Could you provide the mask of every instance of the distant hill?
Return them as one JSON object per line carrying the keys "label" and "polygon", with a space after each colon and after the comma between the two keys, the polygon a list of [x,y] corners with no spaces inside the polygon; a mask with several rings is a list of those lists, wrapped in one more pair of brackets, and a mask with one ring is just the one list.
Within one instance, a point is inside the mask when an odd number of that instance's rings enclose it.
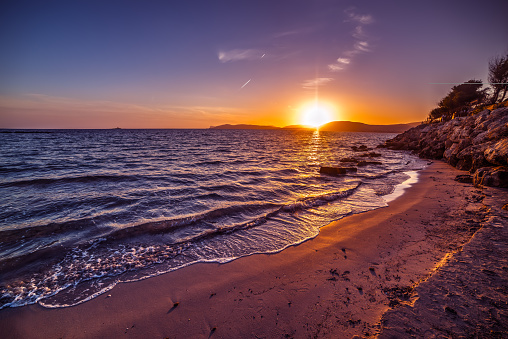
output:
{"label": "distant hill", "polygon": [[[357,122],[343,121],[334,121],[324,125],[319,128],[320,131],[329,131],[352,132],[367,132],[390,133],[401,133],[420,124],[420,123],[399,124],[385,125],[371,125]],[[271,130],[292,129],[314,129],[307,126],[299,125],[292,125],[281,128],[273,126],[252,125],[246,124],[237,124],[233,125],[229,124],[224,124],[226,125],[212,126],[209,129],[247,129],[251,130],[256,129],[267,129]]]}
{"label": "distant hill", "polygon": [[269,130],[276,129],[281,129],[281,128],[273,126],[254,125],[244,124],[238,124],[234,125],[226,124],[224,125],[214,126],[210,126],[210,129],[259,129],[271,129]]}

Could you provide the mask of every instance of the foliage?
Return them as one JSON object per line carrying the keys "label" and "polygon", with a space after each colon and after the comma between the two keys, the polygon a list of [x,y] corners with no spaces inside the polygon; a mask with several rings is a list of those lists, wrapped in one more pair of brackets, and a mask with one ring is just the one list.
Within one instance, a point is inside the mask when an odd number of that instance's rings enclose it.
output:
{"label": "foliage", "polygon": [[491,59],[488,66],[489,71],[488,80],[492,87],[494,92],[491,99],[491,103],[494,104],[498,102],[499,96],[502,92],[502,95],[499,101],[502,103],[508,91],[508,54],[505,56],[497,56]]}
{"label": "foliage", "polygon": [[438,103],[438,107],[432,110],[429,115],[429,119],[432,121],[439,120],[448,120],[454,117],[466,115],[471,105],[482,103],[486,96],[485,89],[482,89],[483,85],[482,81],[473,79],[459,85],[454,86],[448,94]]}
{"label": "foliage", "polygon": [[504,56],[496,56],[489,61],[488,70],[489,70],[488,79],[491,86],[492,95],[487,100],[487,91],[490,88],[482,89],[483,84],[481,80],[471,80],[453,87],[449,93],[438,103],[438,107],[434,108],[429,114],[427,121],[432,122],[451,119],[455,117],[470,114],[474,114],[484,109],[488,109],[487,105],[487,101],[493,106],[505,105],[505,98],[508,93],[508,53]]}

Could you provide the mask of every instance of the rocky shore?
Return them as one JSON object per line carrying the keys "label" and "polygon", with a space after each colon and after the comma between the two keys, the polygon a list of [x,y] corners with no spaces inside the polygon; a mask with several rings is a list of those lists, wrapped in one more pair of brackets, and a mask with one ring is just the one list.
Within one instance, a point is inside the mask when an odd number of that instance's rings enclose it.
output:
{"label": "rocky shore", "polygon": [[400,150],[411,150],[423,158],[434,159],[441,159],[461,170],[469,171],[471,176],[467,177],[462,176],[461,180],[465,181],[470,180],[477,186],[508,187],[508,107],[502,107],[492,110],[486,109],[476,114],[465,117],[460,117],[447,121],[437,123],[423,124],[412,128],[379,146],[386,148]]}

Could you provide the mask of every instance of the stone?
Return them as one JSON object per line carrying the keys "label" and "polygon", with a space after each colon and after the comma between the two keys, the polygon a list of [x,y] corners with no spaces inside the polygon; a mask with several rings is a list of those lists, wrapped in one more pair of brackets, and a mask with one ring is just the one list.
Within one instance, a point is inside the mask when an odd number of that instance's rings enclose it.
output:
{"label": "stone", "polygon": [[484,152],[484,156],[487,161],[495,165],[508,165],[508,138],[500,140],[496,143],[490,147],[486,148]]}
{"label": "stone", "polygon": [[474,185],[479,187],[482,186],[499,187],[504,188],[508,188],[508,168],[500,166],[501,167],[484,167],[477,170],[474,175],[473,180]]}
{"label": "stone", "polygon": [[349,172],[356,172],[357,170],[357,168],[353,167],[346,167],[342,168],[338,167],[329,167],[323,166],[325,167],[320,167],[320,171],[319,172],[323,174],[333,175],[334,176],[347,174],[345,173]]}
{"label": "stone", "polygon": [[368,147],[364,145],[359,145],[361,146],[353,146],[351,147],[353,151],[358,152],[368,151],[369,149]]}
{"label": "stone", "polygon": [[[420,125],[412,128],[377,147],[386,148],[394,150],[412,150],[422,158],[433,159],[443,159],[453,166],[474,173],[483,167],[502,166],[508,166],[508,128],[508,107],[501,107],[491,111],[487,109],[470,116],[457,118],[442,122]],[[494,177],[489,174],[485,179],[486,183],[495,179],[499,172],[493,172]]]}

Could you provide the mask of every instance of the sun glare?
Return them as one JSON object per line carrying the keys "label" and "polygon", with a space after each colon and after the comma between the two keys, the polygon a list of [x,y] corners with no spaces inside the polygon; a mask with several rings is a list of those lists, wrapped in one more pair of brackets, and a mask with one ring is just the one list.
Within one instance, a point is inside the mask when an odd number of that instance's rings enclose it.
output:
{"label": "sun glare", "polygon": [[302,125],[310,126],[316,128],[317,128],[329,122],[333,121],[333,115],[332,113],[333,109],[328,105],[322,103],[318,103],[314,102],[303,107],[300,120]]}

